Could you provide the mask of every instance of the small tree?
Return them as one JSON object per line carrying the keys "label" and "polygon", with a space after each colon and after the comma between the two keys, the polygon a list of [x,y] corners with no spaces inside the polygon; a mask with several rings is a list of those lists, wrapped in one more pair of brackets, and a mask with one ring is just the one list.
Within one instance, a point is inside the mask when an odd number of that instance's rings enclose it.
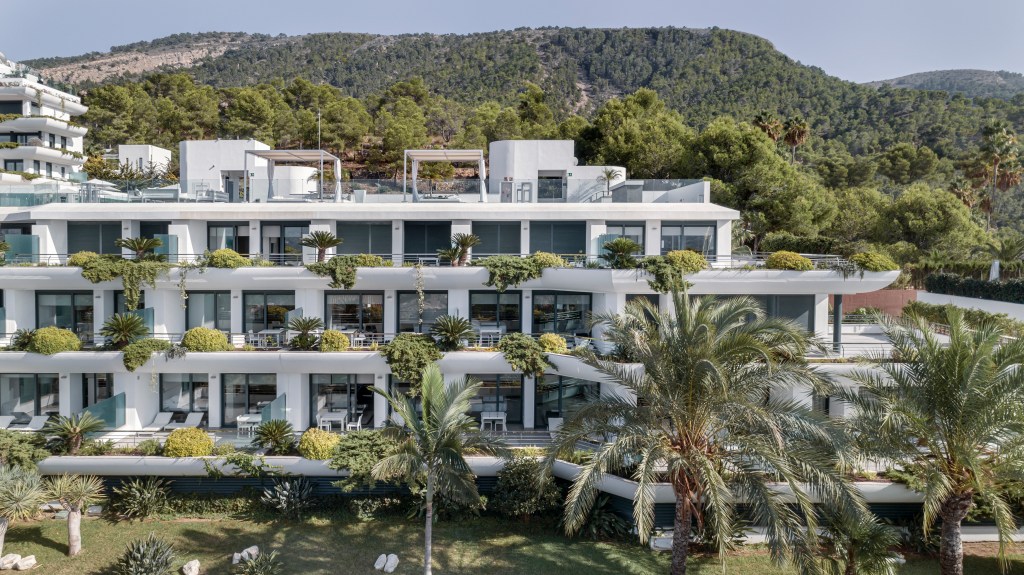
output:
{"label": "small tree", "polygon": [[46,493],[42,485],[41,477],[35,472],[12,466],[2,466],[0,470],[0,557],[2,557],[5,538],[6,533],[10,524],[15,521],[30,519],[38,515],[40,505],[45,501]]}
{"label": "small tree", "polygon": [[116,349],[120,350],[148,334],[148,330],[142,317],[134,313],[113,314],[106,320],[100,331],[101,335],[106,338],[107,342]]}
{"label": "small tree", "polygon": [[598,180],[604,182],[606,186],[606,195],[610,195],[610,187],[612,182],[617,179],[623,177],[622,171],[616,168],[608,167],[602,169],[601,173],[598,177]]}
{"label": "small tree", "polygon": [[456,316],[445,315],[437,318],[431,328],[431,334],[435,339],[439,348],[443,351],[458,351],[464,348],[463,341],[471,339],[475,336],[471,323],[468,319]]}
{"label": "small tree", "polygon": [[312,333],[317,330],[321,330],[324,326],[323,319],[316,317],[304,317],[293,318],[288,325],[288,329],[299,333],[290,339],[289,344],[293,349],[302,350],[311,350],[315,348],[317,343],[317,337]]}
{"label": "small tree", "polygon": [[305,247],[317,250],[317,262],[324,262],[326,258],[326,253],[328,249],[336,247],[342,244],[343,240],[329,231],[317,230],[310,233],[301,239],[300,244]]}
{"label": "small tree", "polygon": [[74,556],[81,552],[82,547],[81,524],[82,512],[90,506],[101,502],[104,498],[104,487],[102,482],[98,477],[92,476],[69,475],[65,474],[48,478],[46,490],[48,497],[57,500],[68,513],[67,519],[68,539],[68,556]]}
{"label": "small tree", "polygon": [[148,253],[163,245],[162,240],[155,238],[143,238],[118,238],[115,242],[115,246],[126,249],[134,252],[134,260],[140,260],[146,259]]}
{"label": "small tree", "polygon": [[65,449],[68,455],[77,455],[88,434],[102,431],[106,426],[106,422],[89,412],[84,412],[70,416],[58,416],[48,421],[43,430],[44,435],[55,436]]}
{"label": "small tree", "polygon": [[450,261],[452,267],[465,267],[469,262],[471,248],[481,244],[481,239],[474,234],[468,233],[456,233],[451,236],[451,248],[442,249],[437,252],[439,257]]}

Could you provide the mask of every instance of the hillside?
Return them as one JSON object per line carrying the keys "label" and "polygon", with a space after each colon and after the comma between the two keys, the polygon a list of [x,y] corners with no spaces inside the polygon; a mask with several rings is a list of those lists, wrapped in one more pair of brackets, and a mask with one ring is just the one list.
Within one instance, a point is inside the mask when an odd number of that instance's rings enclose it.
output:
{"label": "hillside", "polygon": [[913,74],[892,79],[867,83],[866,85],[876,87],[884,85],[900,88],[907,88],[925,90],[939,90],[971,97],[980,97],[1009,99],[1024,92],[1024,74],[1005,71],[996,71],[964,69],[933,71]]}

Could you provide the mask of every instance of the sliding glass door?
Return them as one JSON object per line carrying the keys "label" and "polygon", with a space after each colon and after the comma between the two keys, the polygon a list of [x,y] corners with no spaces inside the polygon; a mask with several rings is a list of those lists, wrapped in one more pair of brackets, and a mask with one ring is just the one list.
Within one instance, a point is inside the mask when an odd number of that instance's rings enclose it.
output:
{"label": "sliding glass door", "polygon": [[237,416],[247,414],[259,414],[264,407],[274,400],[277,396],[276,376],[272,374],[222,374],[222,410],[223,416],[222,427],[237,427]]}

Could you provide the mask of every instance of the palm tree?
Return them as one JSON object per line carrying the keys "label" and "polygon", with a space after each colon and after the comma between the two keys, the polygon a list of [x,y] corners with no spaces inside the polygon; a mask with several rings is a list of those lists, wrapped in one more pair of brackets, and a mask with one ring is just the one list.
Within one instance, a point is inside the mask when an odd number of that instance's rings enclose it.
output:
{"label": "palm tree", "polygon": [[75,556],[82,550],[81,525],[82,511],[87,508],[100,502],[104,499],[104,487],[102,481],[96,476],[65,475],[49,477],[46,489],[48,497],[57,500],[68,513],[67,519],[68,533],[68,556]]}
{"label": "palm tree", "polygon": [[606,167],[602,169],[600,174],[597,179],[605,183],[606,187],[605,195],[610,197],[611,193],[610,188],[612,182],[617,179],[623,177],[622,171],[616,168]]}
{"label": "palm tree", "polygon": [[118,238],[115,242],[115,246],[126,249],[134,252],[134,259],[138,260],[142,260],[146,258],[148,253],[163,245],[162,240],[155,238],[138,238]]}
{"label": "palm tree", "polygon": [[[1024,259],[1024,235],[1016,234],[1008,234],[999,239],[990,240],[984,246],[980,246],[974,250],[974,254],[986,256],[995,262],[1002,264],[1018,261]],[[994,265],[992,273],[994,274],[998,271],[999,267]],[[997,276],[991,279],[998,279]]]}
{"label": "palm tree", "polygon": [[58,416],[49,420],[44,427],[43,432],[45,436],[56,436],[64,446],[68,455],[77,455],[88,434],[102,431],[106,426],[106,422],[87,411],[69,416]]}
{"label": "palm tree", "polygon": [[763,111],[754,116],[753,124],[760,129],[775,143],[782,137],[784,128],[782,122],[773,114],[767,111]]}
{"label": "palm tree", "polygon": [[470,255],[470,249],[480,244],[481,240],[477,235],[470,233],[456,233],[451,236],[451,248],[441,249],[437,251],[439,258],[449,260],[452,267],[462,267],[468,264]]}
{"label": "palm tree", "polygon": [[474,331],[470,320],[458,316],[444,315],[437,318],[431,327],[430,332],[433,338],[437,341],[438,347],[441,351],[460,351],[464,346],[463,341],[471,339],[476,335]]}
{"label": "palm tree", "polygon": [[973,209],[978,201],[978,196],[974,186],[970,180],[962,176],[957,176],[950,185],[949,191],[962,201],[967,208]]}
{"label": "palm tree", "polygon": [[860,435],[868,453],[904,463],[905,468],[924,481],[924,530],[929,531],[937,518],[941,518],[940,566],[942,575],[963,575],[961,522],[972,508],[976,497],[989,503],[999,534],[1001,559],[1016,527],[1002,488],[1009,481],[1019,481],[1019,463],[1024,457],[1024,439],[1020,415],[1024,410],[1024,371],[1018,368],[1024,361],[1024,340],[1002,341],[1002,329],[992,321],[969,327],[961,311],[951,307],[947,312],[948,336],[937,336],[926,319],[912,315],[899,319],[881,318],[882,327],[893,345],[892,356],[900,358],[900,362],[880,361],[873,372],[856,372],[853,377],[860,386],[860,392],[844,391],[840,398],[855,407],[858,415],[850,419],[851,428]]}
{"label": "palm tree", "polygon": [[100,334],[106,338],[107,342],[117,349],[122,349],[137,340],[146,336],[149,332],[142,317],[132,313],[115,314],[108,318],[100,330]]}
{"label": "palm tree", "polygon": [[[991,183],[991,201],[994,207],[997,185],[999,178],[999,168],[1001,163],[1015,159],[1019,152],[1017,148],[1017,137],[1010,125],[1004,121],[996,121],[983,128],[982,133],[983,143],[981,148],[982,156],[992,168]],[[989,216],[989,223],[991,218],[991,210]]]}
{"label": "palm tree", "polygon": [[298,332],[298,334],[289,341],[290,346],[296,349],[307,350],[312,349],[316,346],[317,339],[313,332],[324,328],[324,323],[322,319],[318,317],[308,317],[304,316],[291,319],[288,325],[288,330]]}
{"label": "palm tree", "polygon": [[801,115],[797,115],[787,119],[784,125],[784,133],[783,137],[784,141],[791,149],[791,163],[795,163],[795,152],[797,147],[806,141],[810,133],[810,127],[807,121]]}
{"label": "palm tree", "polygon": [[311,248],[317,250],[317,262],[323,262],[326,258],[326,253],[328,249],[336,247],[342,244],[343,240],[332,233],[328,231],[320,230],[316,230],[303,237],[300,242],[302,246]]}
{"label": "palm tree", "polygon": [[607,262],[608,266],[613,269],[633,269],[637,267],[637,260],[635,256],[643,250],[643,247],[632,239],[625,237],[619,237],[604,243],[602,247],[604,251],[599,257]]}
{"label": "palm tree", "polygon": [[4,555],[3,550],[6,533],[10,524],[15,521],[33,519],[39,512],[40,505],[45,502],[46,496],[41,477],[35,472],[16,467],[0,466],[0,558]]}
{"label": "palm tree", "polygon": [[824,537],[830,543],[831,553],[826,559],[826,570],[833,575],[895,575],[898,555],[891,550],[900,542],[899,532],[895,528],[881,523],[872,513],[865,513],[849,516],[826,509],[824,513]]}
{"label": "palm tree", "polygon": [[[605,437],[575,479],[566,502],[563,521],[569,534],[582,528],[595,500],[602,477],[609,469],[634,467],[631,478],[638,483],[633,509],[640,538],[645,543],[653,529],[655,483],[669,483],[676,495],[671,574],[685,575],[692,520],[711,532],[721,554],[728,548],[736,519],[732,505],[744,499],[755,524],[765,525],[773,557],[780,561],[789,557],[805,567],[813,566],[817,519],[808,492],[849,512],[863,511],[863,502],[838,470],[851,464],[844,459],[848,438],[841,427],[797,402],[769,397],[775,386],[807,388],[826,395],[834,388],[801,360],[809,344],[806,333],[792,322],[770,317],[746,296],[717,302],[712,298],[690,298],[685,292],[673,291],[674,312],[664,313],[645,299],[628,303],[624,315],[596,317],[604,329],[602,336],[643,369],[590,356],[584,361],[625,388],[623,393],[603,396],[582,407],[557,433],[547,461],[570,454],[581,439]],[[768,485],[777,480],[792,486],[795,509]]]}
{"label": "palm tree", "polygon": [[481,383],[468,378],[446,385],[442,374],[435,363],[423,370],[419,397],[422,407],[421,412],[412,398],[406,395],[373,390],[386,398],[395,415],[401,418],[402,426],[390,425],[383,430],[384,435],[399,442],[398,452],[378,462],[372,469],[372,476],[378,480],[399,480],[423,486],[425,497],[425,542],[424,575],[431,575],[433,504],[435,494],[458,502],[475,503],[479,498],[473,474],[463,456],[468,449],[487,454],[505,454],[505,447],[500,440],[482,434],[476,421],[467,414],[471,399],[477,396]]}

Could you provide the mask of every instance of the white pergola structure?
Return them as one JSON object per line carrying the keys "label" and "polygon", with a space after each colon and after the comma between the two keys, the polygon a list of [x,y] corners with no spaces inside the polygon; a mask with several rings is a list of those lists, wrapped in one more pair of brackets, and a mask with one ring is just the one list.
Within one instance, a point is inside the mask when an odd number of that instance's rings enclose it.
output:
{"label": "white pergola structure", "polygon": [[412,160],[412,195],[414,203],[420,200],[417,186],[419,163],[424,162],[477,162],[480,182],[480,202],[487,202],[486,173],[484,154],[483,150],[462,150],[428,149],[426,150],[405,150],[403,161],[403,202],[406,194],[407,182],[408,162]]}
{"label": "white pergola structure", "polygon": [[246,202],[251,202],[251,194],[249,193],[250,155],[267,160],[268,198],[272,198],[274,194],[274,169],[276,163],[309,164],[319,162],[319,170],[320,184],[318,190],[318,199],[323,200],[323,167],[325,162],[333,162],[333,172],[335,176],[335,202],[341,202],[341,185],[340,181],[341,167],[341,159],[323,150],[246,150],[244,175],[246,190]]}

